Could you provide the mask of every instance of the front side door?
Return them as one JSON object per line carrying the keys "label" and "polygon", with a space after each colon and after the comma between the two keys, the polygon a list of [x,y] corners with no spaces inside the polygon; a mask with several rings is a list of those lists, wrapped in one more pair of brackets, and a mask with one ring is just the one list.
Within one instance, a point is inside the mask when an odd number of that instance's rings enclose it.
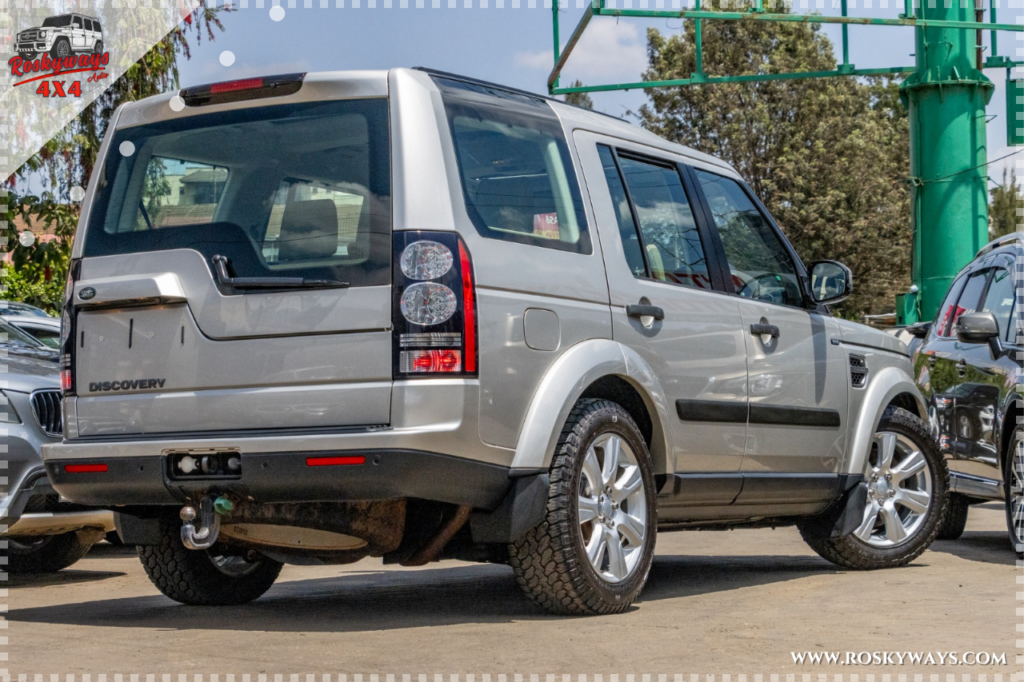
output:
{"label": "front side door", "polygon": [[[1000,462],[1000,429],[1002,422],[1002,400],[1013,380],[1015,365],[1013,358],[1008,355],[995,356],[987,343],[961,344],[958,372],[962,377],[956,403],[958,468],[962,474],[1001,481]],[[1002,344],[1015,344],[1015,331],[1012,327],[1015,293],[1012,258],[1006,257],[990,272],[986,291],[977,310],[992,313],[999,322]]]}
{"label": "front side door", "polygon": [[[737,295],[731,298],[740,308],[748,361],[750,414],[742,470],[751,483],[745,484],[743,497],[771,496],[773,487],[788,497],[794,489],[786,477],[820,476],[823,488],[835,484],[828,476],[837,473],[844,453],[848,400],[848,371],[844,350],[831,342],[841,335],[832,317],[806,308],[797,263],[779,234],[740,182],[708,170],[694,169],[694,175],[705,199],[704,206],[715,226],[730,270],[730,282]],[[809,485],[805,489],[813,496],[815,485]],[[767,490],[758,490],[762,481]]]}
{"label": "front side door", "polygon": [[954,424],[957,379],[956,372],[956,339],[949,334],[950,323],[955,314],[957,303],[966,281],[966,277],[960,277],[953,282],[921,347],[914,357],[914,371],[915,381],[926,401],[928,412],[928,421],[933,436],[939,444],[940,451],[949,459],[951,468],[956,439]]}
{"label": "front side door", "polygon": [[695,218],[693,197],[675,160],[637,145],[578,131],[575,136],[593,204],[606,262],[615,339],[637,352],[655,372],[667,399],[667,410],[674,418],[666,425],[677,479],[676,498],[686,504],[728,504],[737,496],[741,483],[738,474],[744,454],[746,423],[746,352],[740,328],[740,314],[735,300],[714,289],[721,278],[707,254],[712,253]]}
{"label": "front side door", "polygon": [[86,36],[82,18],[75,15],[72,19],[71,30],[72,46],[75,51],[84,49],[85,45]]}

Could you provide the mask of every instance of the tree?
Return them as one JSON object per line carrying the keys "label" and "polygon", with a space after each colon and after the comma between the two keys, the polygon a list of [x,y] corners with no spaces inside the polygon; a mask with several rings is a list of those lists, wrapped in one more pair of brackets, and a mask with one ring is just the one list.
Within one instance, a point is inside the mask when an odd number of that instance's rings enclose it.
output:
{"label": "tree", "polygon": [[1008,181],[1006,168],[1003,172],[1003,183],[990,190],[991,200],[989,211],[989,230],[991,239],[1010,234],[1021,230],[1021,224],[1024,220],[1024,197],[1018,184],[1015,171],[1010,171]]}
{"label": "tree", "polygon": [[[0,200],[7,204],[8,218],[21,217],[36,234],[45,229],[55,235],[53,242],[38,240],[28,247],[19,243],[14,219],[9,220],[3,234],[12,253],[13,271],[2,269],[7,291],[3,295],[13,300],[23,300],[54,312],[59,308],[79,207],[72,202],[71,188],[87,186],[111,115],[121,104],[151,96],[178,86],[178,57],[190,58],[190,35],[198,42],[215,39],[213,28],[224,30],[218,14],[227,8],[208,7],[205,0],[200,0],[197,6],[182,17],[182,22],[134,64],[66,127],[50,140],[13,175],[6,180],[6,196]],[[43,185],[43,191],[37,195],[27,191],[29,177]],[[101,24],[128,32],[132,28],[103,19]],[[17,134],[28,135],[28,131],[21,130]]]}
{"label": "tree", "polygon": [[[909,288],[910,235],[908,173],[909,142],[906,114],[898,103],[898,84],[889,80],[863,80],[843,77],[704,85],[648,90],[649,101],[639,112],[643,126],[662,136],[732,163],[761,198],[805,261],[830,258],[844,261],[855,275],[854,295],[839,310],[848,317],[893,311],[895,294]],[[837,66],[831,42],[813,24],[712,20],[703,22],[704,65],[710,76],[833,70]],[[648,33],[648,68],[645,80],[685,78],[695,71],[694,23],[686,22],[683,34],[666,37],[653,28]]]}
{"label": "tree", "polygon": [[[570,93],[565,95],[563,100],[567,103],[588,109],[593,109],[593,102],[588,93],[584,92],[578,93]],[[569,87],[580,87],[583,85],[581,81],[577,79]]]}

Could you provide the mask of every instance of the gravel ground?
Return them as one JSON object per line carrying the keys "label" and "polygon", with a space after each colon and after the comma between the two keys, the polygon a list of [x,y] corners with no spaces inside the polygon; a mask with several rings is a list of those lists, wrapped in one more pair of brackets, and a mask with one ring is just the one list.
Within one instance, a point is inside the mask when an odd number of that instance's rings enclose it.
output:
{"label": "gravel ground", "polygon": [[[661,534],[650,580],[639,602],[625,615],[590,618],[556,618],[538,611],[522,596],[508,567],[449,562],[418,569],[384,567],[375,559],[346,566],[286,567],[276,585],[261,599],[247,606],[223,608],[183,607],[160,595],[146,578],[133,550],[101,544],[73,568],[49,577],[12,577],[8,584],[8,664],[11,674],[91,674],[172,674],[259,674],[318,674],[362,674],[433,675],[506,674],[573,674],[637,674],[691,675],[740,675],[800,673],[836,675],[869,673],[987,675],[1021,672],[1017,661],[1015,559],[1006,538],[1002,507],[991,504],[973,508],[966,534],[957,542],[938,542],[910,567],[876,572],[842,572],[811,553],[794,529]],[[877,652],[988,652],[1005,656],[1006,666],[795,664],[791,651]]]}

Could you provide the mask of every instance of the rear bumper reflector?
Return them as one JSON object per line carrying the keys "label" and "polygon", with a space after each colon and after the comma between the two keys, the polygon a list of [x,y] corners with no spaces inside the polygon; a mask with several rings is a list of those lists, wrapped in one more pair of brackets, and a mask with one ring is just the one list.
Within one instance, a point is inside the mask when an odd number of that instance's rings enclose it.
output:
{"label": "rear bumper reflector", "polygon": [[103,473],[108,471],[108,465],[104,463],[98,463],[94,464],[70,464],[65,466],[65,472],[70,474],[77,473]]}
{"label": "rear bumper reflector", "polygon": [[365,456],[337,456],[315,457],[307,457],[306,462],[307,466],[336,466],[361,465],[365,463]]}

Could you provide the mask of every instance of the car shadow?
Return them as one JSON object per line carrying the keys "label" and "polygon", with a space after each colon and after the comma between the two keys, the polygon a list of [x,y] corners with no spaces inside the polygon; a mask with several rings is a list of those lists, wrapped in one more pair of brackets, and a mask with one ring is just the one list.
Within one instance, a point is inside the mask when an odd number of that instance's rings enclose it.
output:
{"label": "car shadow", "polygon": [[999,564],[1012,566],[1016,564],[1016,556],[1005,531],[967,531],[957,540],[936,540],[932,545],[930,550],[954,555],[962,559],[993,564]]}
{"label": "car shadow", "polygon": [[[10,609],[8,621],[129,628],[168,628],[180,630],[236,630],[299,632],[321,631],[330,632],[374,631],[466,623],[495,623],[556,618],[538,609],[522,594],[509,567],[483,565],[415,570],[371,571],[324,578],[279,581],[264,597],[248,605],[229,607],[186,607],[159,595],[104,599],[36,608]],[[829,564],[815,557],[763,556],[726,557],[660,556],[655,559],[649,582],[638,603],[680,598],[779,582],[836,570]]]}
{"label": "car shadow", "polygon": [[127,573],[114,571],[76,570],[72,568],[53,573],[45,574],[24,574],[8,573],[5,587],[16,589],[20,587],[44,587],[54,585],[91,582],[124,576]]}

